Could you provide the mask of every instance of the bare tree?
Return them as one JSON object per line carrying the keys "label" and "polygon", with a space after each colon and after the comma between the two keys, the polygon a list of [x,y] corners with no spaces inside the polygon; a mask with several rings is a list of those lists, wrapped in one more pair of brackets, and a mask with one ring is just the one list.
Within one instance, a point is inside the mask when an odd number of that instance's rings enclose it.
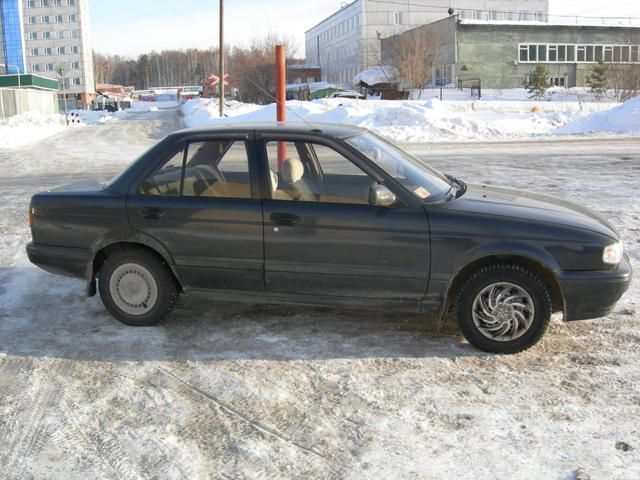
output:
{"label": "bare tree", "polygon": [[[187,85],[199,85],[206,76],[218,73],[217,49],[212,48],[207,50],[200,49],[155,51],[140,55],[136,60],[118,56],[111,56],[94,53],[94,65],[96,82],[134,86],[138,89]],[[275,87],[275,45],[283,42],[287,48],[288,61],[293,63],[296,52],[292,38],[280,38],[273,34],[254,39],[249,48],[234,47],[226,51],[226,60],[233,87],[238,88],[246,101],[261,103],[272,103]]]}
{"label": "bare tree", "polygon": [[640,65],[636,64],[616,64],[608,66],[608,81],[610,86],[613,90],[614,95],[618,101],[623,102],[638,95],[640,92]]}
{"label": "bare tree", "polygon": [[440,46],[435,32],[418,30],[394,38],[389,42],[388,55],[397,74],[399,82],[406,88],[418,90],[420,95],[427,84],[431,84],[434,69],[439,65],[440,55]]}

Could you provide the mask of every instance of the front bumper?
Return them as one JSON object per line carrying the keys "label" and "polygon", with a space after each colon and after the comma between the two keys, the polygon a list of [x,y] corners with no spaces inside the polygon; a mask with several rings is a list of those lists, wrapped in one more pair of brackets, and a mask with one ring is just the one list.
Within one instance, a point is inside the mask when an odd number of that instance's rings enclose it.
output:
{"label": "front bumper", "polygon": [[564,300],[564,317],[565,321],[585,320],[603,317],[610,313],[618,301],[629,288],[632,278],[632,269],[629,259],[626,254],[616,270],[576,272],[561,272],[558,277]]}
{"label": "front bumper", "polygon": [[28,257],[31,263],[50,273],[86,279],[88,265],[91,260],[91,252],[87,249],[78,248],[62,247],[29,243],[26,248]]}

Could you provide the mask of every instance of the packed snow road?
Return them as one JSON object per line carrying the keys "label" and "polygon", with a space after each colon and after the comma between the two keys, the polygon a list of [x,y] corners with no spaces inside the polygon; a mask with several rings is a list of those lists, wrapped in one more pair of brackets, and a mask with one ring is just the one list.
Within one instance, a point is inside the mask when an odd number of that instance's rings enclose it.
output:
{"label": "packed snow road", "polygon": [[[158,328],[132,329],[119,324],[106,313],[98,298],[84,298],[82,282],[49,275],[29,265],[23,250],[30,237],[25,218],[30,196],[39,190],[84,180],[105,180],[179,124],[173,113],[163,112],[93,127],[73,129],[29,147],[0,151],[2,209],[0,215],[0,478],[120,479],[157,478],[347,478],[572,479],[580,468],[593,478],[640,479],[640,285],[637,281],[609,319],[566,324],[555,318],[542,344],[524,354],[506,357],[483,354],[464,344],[453,326],[436,336],[433,323],[419,316],[294,307],[213,304],[205,298],[183,298],[174,315]],[[513,186],[567,197],[605,214],[621,231],[636,271],[640,271],[640,139],[505,144],[412,146],[411,150],[438,168],[469,181]]]}

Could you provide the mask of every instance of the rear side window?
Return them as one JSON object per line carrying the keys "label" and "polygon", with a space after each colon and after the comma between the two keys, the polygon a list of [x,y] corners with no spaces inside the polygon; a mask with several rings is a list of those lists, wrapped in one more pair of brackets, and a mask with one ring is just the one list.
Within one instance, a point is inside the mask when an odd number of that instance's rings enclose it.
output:
{"label": "rear side window", "polygon": [[210,141],[189,143],[168,160],[165,164],[152,174],[140,185],[139,193],[147,195],[248,199],[252,198],[249,162],[245,141],[227,140]]}
{"label": "rear side window", "polygon": [[144,195],[163,196],[180,196],[181,192],[182,170],[185,150],[182,148],[172,156],[171,156],[167,162],[142,182],[139,188],[139,193]]}

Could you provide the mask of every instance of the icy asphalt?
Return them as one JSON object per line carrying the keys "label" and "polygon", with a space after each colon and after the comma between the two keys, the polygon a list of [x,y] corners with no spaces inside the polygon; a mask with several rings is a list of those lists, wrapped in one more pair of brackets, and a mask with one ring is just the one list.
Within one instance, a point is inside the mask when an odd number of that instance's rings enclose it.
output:
{"label": "icy asphalt", "polygon": [[[481,354],[463,342],[453,326],[436,336],[433,323],[420,316],[293,307],[214,304],[205,298],[183,298],[172,318],[156,328],[132,329],[119,324],[106,313],[98,298],[84,298],[82,282],[49,275],[29,265],[23,250],[30,237],[25,218],[30,196],[39,190],[77,182],[108,179],[149,146],[180,125],[176,116],[172,112],[141,114],[130,120],[71,130],[26,148],[0,151],[0,479],[323,478],[382,479],[572,479],[580,468],[594,479],[640,479],[640,282],[636,281],[610,318],[566,325],[556,318],[541,345],[526,353],[511,357]],[[410,150],[437,168],[468,181],[512,186],[567,197],[605,214],[621,232],[636,271],[640,273],[640,139],[517,143],[410,146]]]}

